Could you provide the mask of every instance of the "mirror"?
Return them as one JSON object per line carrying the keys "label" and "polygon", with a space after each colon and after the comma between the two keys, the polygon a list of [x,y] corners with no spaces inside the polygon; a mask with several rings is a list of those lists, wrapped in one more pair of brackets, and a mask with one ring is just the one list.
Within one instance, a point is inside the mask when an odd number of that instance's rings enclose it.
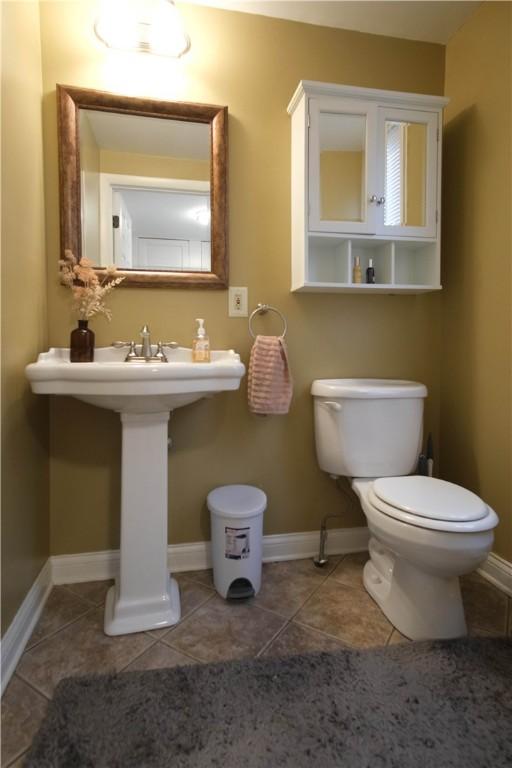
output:
{"label": "mirror", "polygon": [[384,222],[385,226],[409,226],[420,227],[425,226],[426,212],[427,133],[427,124],[385,120],[385,189]]}
{"label": "mirror", "polygon": [[362,115],[340,114],[321,112],[319,120],[320,152],[320,187],[321,219],[331,221],[346,221],[363,222],[365,207],[364,203],[365,195],[364,183],[365,171],[366,117]]}
{"label": "mirror", "polygon": [[125,278],[124,284],[222,288],[228,285],[227,235],[227,107],[145,100],[58,85],[61,234],[61,250],[69,249],[79,258],[85,254],[99,270],[114,263]]}

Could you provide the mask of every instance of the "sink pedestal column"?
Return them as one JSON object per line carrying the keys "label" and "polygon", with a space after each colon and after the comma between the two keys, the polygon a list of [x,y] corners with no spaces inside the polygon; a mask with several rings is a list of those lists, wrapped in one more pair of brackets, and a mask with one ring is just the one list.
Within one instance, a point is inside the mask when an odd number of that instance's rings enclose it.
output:
{"label": "sink pedestal column", "polygon": [[106,601],[104,629],[107,635],[116,635],[160,628],[176,624],[180,618],[180,599],[177,582],[170,578],[167,563],[168,496],[167,491],[168,459],[168,428],[169,412],[154,413],[121,413],[122,431],[122,472],[120,573],[115,585],[109,590]]}

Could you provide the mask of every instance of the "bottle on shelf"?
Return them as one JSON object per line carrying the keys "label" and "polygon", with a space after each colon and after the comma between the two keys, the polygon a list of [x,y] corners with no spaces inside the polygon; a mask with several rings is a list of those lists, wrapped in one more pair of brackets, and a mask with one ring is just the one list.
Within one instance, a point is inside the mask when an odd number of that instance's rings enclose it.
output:
{"label": "bottle on shelf", "polygon": [[358,284],[362,283],[362,275],[359,256],[354,256],[353,277],[353,283]]}
{"label": "bottle on shelf", "polygon": [[373,265],[373,259],[369,257],[369,262],[368,266],[366,270],[366,280],[367,284],[375,284],[376,280],[375,279],[375,271]]}

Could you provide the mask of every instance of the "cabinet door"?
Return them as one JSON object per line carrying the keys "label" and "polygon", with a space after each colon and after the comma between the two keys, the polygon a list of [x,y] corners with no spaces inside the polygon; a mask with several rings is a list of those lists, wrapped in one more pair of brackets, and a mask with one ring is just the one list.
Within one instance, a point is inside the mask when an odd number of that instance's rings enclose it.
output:
{"label": "cabinet door", "polygon": [[377,233],[382,235],[435,238],[437,229],[438,141],[438,113],[379,107],[377,145],[378,167]]}
{"label": "cabinet door", "polygon": [[309,106],[309,230],[314,231],[375,234],[376,228],[376,128],[377,108],[375,104],[343,99],[310,98]]}

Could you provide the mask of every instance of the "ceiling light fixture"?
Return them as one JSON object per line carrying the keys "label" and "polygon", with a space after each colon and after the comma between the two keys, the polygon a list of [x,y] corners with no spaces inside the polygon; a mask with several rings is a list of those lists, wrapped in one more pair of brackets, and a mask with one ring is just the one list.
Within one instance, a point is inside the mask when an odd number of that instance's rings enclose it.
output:
{"label": "ceiling light fixture", "polygon": [[210,209],[205,207],[201,208],[193,209],[192,215],[196,222],[202,226],[206,226],[210,224],[211,216]]}
{"label": "ceiling light fixture", "polygon": [[190,39],[184,28],[182,20],[173,0],[111,0],[105,3],[95,22],[94,30],[98,38],[109,48],[148,53],[175,58],[179,58],[189,50],[191,45]]}

